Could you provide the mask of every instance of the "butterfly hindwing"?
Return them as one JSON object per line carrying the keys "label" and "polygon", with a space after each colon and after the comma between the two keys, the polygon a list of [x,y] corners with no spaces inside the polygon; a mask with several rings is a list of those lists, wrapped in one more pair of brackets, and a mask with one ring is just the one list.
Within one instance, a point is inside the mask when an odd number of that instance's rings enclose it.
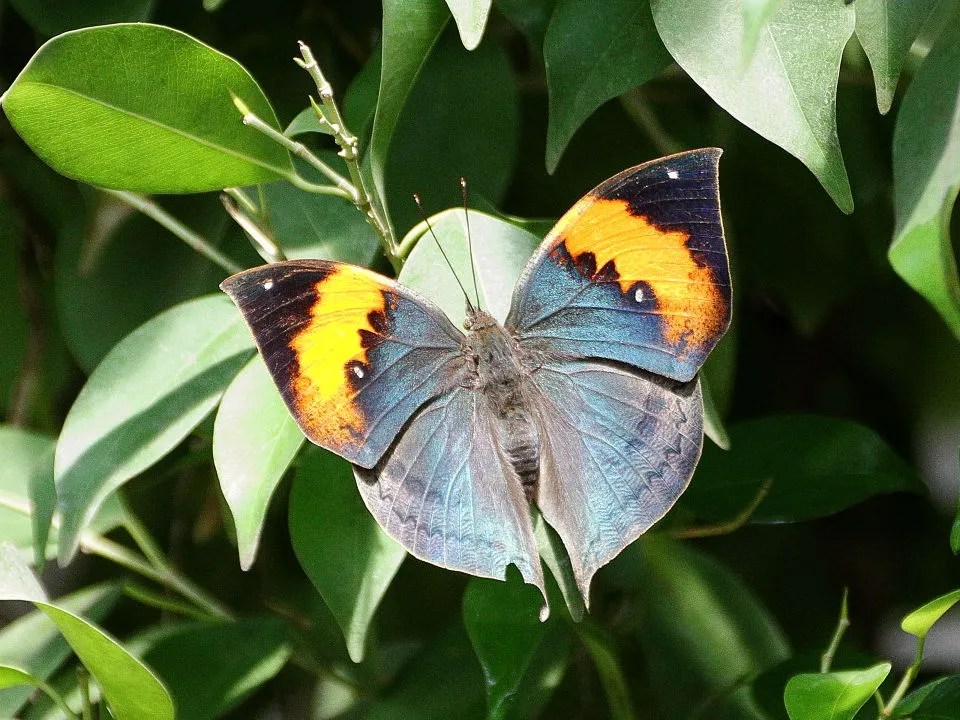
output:
{"label": "butterfly hindwing", "polygon": [[586,602],[592,575],[664,515],[687,487],[700,453],[702,441],[702,401],[698,379],[683,383],[608,362],[583,360],[545,363],[531,377],[531,398],[539,414],[542,431],[540,477],[537,501],[545,520],[558,532],[569,554],[574,574]]}
{"label": "butterfly hindwing", "polygon": [[237,304],[251,328],[263,358],[292,413],[309,439],[361,466],[370,467],[376,463],[418,407],[460,382],[463,373],[462,334],[431,303],[383,276],[355,266],[324,260],[299,260],[263,266],[228,278],[221,286]]}
{"label": "butterfly hindwing", "polygon": [[730,317],[730,279],[720,214],[717,180],[718,149],[703,149],[662,158],[620,173],[591,191],[560,219],[527,265],[517,286],[507,324],[528,347],[566,356],[603,358],[622,362],[678,380],[690,380],[728,326]]}
{"label": "butterfly hindwing", "polygon": [[505,471],[496,446],[489,416],[485,417],[483,404],[475,389],[457,388],[444,396],[432,400],[415,415],[391,449],[373,469],[356,469],[357,484],[368,508],[384,530],[417,557],[437,565],[485,577],[504,579],[507,565],[516,564],[525,581],[544,590],[544,580],[534,537],[529,507],[519,482]]}

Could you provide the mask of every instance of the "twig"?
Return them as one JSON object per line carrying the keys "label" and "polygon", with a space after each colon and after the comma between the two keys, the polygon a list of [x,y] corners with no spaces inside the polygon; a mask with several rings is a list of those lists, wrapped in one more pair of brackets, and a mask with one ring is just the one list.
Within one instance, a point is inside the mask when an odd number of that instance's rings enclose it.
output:
{"label": "twig", "polygon": [[671,533],[671,536],[677,539],[691,539],[718,536],[731,533],[739,529],[746,524],[767,495],[772,485],[772,479],[766,479],[760,486],[752,500],[740,513],[731,520],[720,523],[684,529]]}
{"label": "twig", "polygon": [[836,652],[843,636],[850,623],[848,615],[848,590],[846,587],[843,592],[840,614],[836,628],[829,644],[827,648],[821,656],[820,673],[829,673]]}

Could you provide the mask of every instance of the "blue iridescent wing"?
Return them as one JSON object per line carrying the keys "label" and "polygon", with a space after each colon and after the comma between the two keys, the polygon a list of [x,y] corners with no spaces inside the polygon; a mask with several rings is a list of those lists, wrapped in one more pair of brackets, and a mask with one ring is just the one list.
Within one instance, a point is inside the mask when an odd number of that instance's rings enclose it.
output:
{"label": "blue iridescent wing", "polygon": [[300,260],[267,265],[234,275],[220,285],[238,306],[251,329],[264,360],[293,415],[309,439],[359,465],[370,468],[378,461],[413,413],[423,404],[459,384],[464,374],[463,336],[434,304],[388,278],[368,270],[343,263],[320,260]]}
{"label": "blue iridescent wing", "polygon": [[559,220],[526,266],[517,285],[507,325],[526,348],[565,356],[616,360],[678,380],[690,380],[730,323],[730,278],[721,222],[717,180],[718,149],[704,149],[673,155],[632,168],[608,180],[590,192]]}
{"label": "blue iridescent wing", "polygon": [[545,363],[531,375],[531,400],[537,409],[542,429],[540,481],[536,501],[546,521],[558,532],[570,557],[574,574],[586,602],[593,574],[664,515],[688,485],[702,447],[702,401],[698,379],[682,383],[613,363],[598,361],[562,361]]}
{"label": "blue iridescent wing", "polygon": [[543,575],[535,542],[529,506],[519,482],[504,472],[488,418],[484,414],[476,391],[458,387],[446,395],[430,402],[415,415],[395,444],[373,469],[355,469],[358,486],[366,505],[384,530],[415,556],[436,565],[484,577],[504,579],[508,564],[516,565],[526,582],[544,590]]}

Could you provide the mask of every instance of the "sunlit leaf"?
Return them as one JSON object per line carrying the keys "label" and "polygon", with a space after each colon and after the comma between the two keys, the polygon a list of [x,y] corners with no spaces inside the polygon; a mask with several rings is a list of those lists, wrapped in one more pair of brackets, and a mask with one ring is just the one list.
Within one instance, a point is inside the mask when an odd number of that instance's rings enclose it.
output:
{"label": "sunlit leaf", "polygon": [[[38,609],[15,620],[0,630],[0,663],[13,664],[28,671],[35,677],[47,681],[71,653],[70,647],[49,617]],[[112,609],[121,596],[120,589],[117,585],[96,585],[57,599],[58,606],[96,622],[102,620]],[[33,689],[20,687],[0,691],[0,717],[5,718],[13,716],[29,697]]]}
{"label": "sunlit leaf", "polygon": [[289,503],[289,519],[291,540],[298,560],[341,626],[350,656],[357,663],[363,659],[368,632],[374,613],[406,554],[403,548],[385,534],[364,506],[348,463],[326,451],[310,448],[297,472]]}
{"label": "sunlit leaf", "polygon": [[442,0],[385,0],[383,5],[382,68],[377,106],[369,149],[372,175],[379,198],[386,198],[385,167],[393,136],[408,96],[431,49],[439,37],[450,16]]}
{"label": "sunlit leaf", "polygon": [[843,212],[853,212],[853,201],[837,135],[835,112],[836,89],[842,52],[855,27],[854,8],[841,2],[824,2],[820,0],[793,0],[783,3],[763,28],[749,64],[742,64],[741,45],[745,30],[740,3],[723,0],[705,0],[701,2],[675,2],[671,0],[651,0],[653,14],[659,34],[673,58],[721,107],[753,130],[798,158],[813,172]]}
{"label": "sunlit leaf", "polygon": [[284,131],[284,135],[290,137],[294,137],[298,135],[310,133],[331,134],[330,126],[325,123],[321,124],[312,106],[308,106],[298,113],[288,125]]}
{"label": "sunlit leaf", "polygon": [[7,507],[0,500],[0,541],[8,541],[22,549],[32,545],[35,565],[41,568],[45,559],[51,521],[56,501],[53,479],[53,458],[55,439],[10,426],[0,425],[0,456],[3,460],[3,467],[0,471],[0,492],[11,494],[13,498],[24,500],[29,498],[31,509],[29,516]]}
{"label": "sunlit leaf", "polygon": [[873,695],[890,672],[891,663],[883,662],[866,669],[823,673],[813,673],[798,675],[790,679],[785,687],[784,700],[791,720],[852,720],[858,711]]}
{"label": "sunlit leaf", "polygon": [[174,720],[174,708],[172,699],[163,684],[146,665],[132,655],[118,642],[98,627],[71,611],[45,599],[41,594],[37,596],[38,582],[33,578],[34,588],[24,577],[32,575],[26,565],[16,566],[19,559],[13,547],[8,544],[3,547],[0,563],[0,600],[30,600],[54,622],[80,660],[100,686],[116,720]]}
{"label": "sunlit leaf", "polygon": [[900,624],[904,631],[921,638],[925,637],[930,628],[952,607],[960,601],[960,588],[932,600],[905,616]]}
{"label": "sunlit leaf", "polygon": [[133,191],[178,193],[199,192],[270,181],[293,172],[287,151],[258,131],[242,124],[230,94],[238,97],[264,121],[280,130],[271,106],[253,78],[237,62],[176,29],[146,24],[119,24],[76,30],[53,38],[40,49],[2,97],[2,105],[12,125],[36,154],[62,174],[96,185]]}
{"label": "sunlit leaf", "polygon": [[908,718],[912,720],[960,720],[960,674],[954,674],[937,679],[914,691],[898,704],[893,717],[898,718]]}
{"label": "sunlit leaf", "polygon": [[889,257],[895,271],[913,288],[927,299],[942,316],[956,336],[960,339],[960,283],[949,230],[952,211],[960,186],[960,13],[955,12],[953,20],[942,32],[938,41],[918,70],[905,96],[897,117],[893,147],[895,207],[897,222]]}
{"label": "sunlit leaf", "polygon": [[934,8],[937,0],[912,0],[905,2],[898,0],[857,0],[855,5],[856,15],[856,34],[871,64],[875,81],[878,107],[881,113],[887,113],[892,104],[900,73],[908,53],[924,22]]}
{"label": "sunlit leaf", "polygon": [[245,570],[250,568],[254,560],[267,510],[273,492],[304,441],[304,436],[290,414],[260,356],[256,355],[237,375],[225,391],[216,416],[213,435],[213,456],[222,492],[231,512],[235,528],[241,567]]}
{"label": "sunlit leaf", "polygon": [[874,431],[851,421],[812,415],[786,415],[767,417],[730,426],[730,451],[722,451],[708,444],[704,448],[696,479],[680,501],[703,519],[718,521],[731,518],[750,503],[762,486],[769,482],[769,492],[750,518],[754,522],[776,522],[804,520],[834,513],[877,494],[896,492],[926,493],[926,488],[913,469],[900,459]]}
{"label": "sunlit leaf", "polygon": [[547,135],[546,168],[551,173],[556,169],[562,154],[573,135],[586,119],[603,103],[643,83],[661,72],[670,63],[670,57],[662,43],[653,22],[649,0],[559,0],[545,35],[543,48],[550,102],[550,115]]}
{"label": "sunlit leaf", "polygon": [[744,29],[741,52],[744,63],[749,63],[755,53],[758,41],[762,32],[771,18],[776,12],[783,0],[741,0],[743,17]]}
{"label": "sunlit leaf", "polygon": [[57,446],[55,468],[59,505],[63,519],[59,542],[59,557],[64,563],[76,553],[80,534],[112,491],[168,453],[215,407],[226,387],[250,356],[253,341],[241,317],[226,296],[209,296],[178,305],[147,322],[120,342],[94,371],[69,411]]}
{"label": "sunlit leaf", "polygon": [[492,0],[445,0],[454,18],[462,43],[467,50],[474,50],[479,44],[484,32],[491,6]]}

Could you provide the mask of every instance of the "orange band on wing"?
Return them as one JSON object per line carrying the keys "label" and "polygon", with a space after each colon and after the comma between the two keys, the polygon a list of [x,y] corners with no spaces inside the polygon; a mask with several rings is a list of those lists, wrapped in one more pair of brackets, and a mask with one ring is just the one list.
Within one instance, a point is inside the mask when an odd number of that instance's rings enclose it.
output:
{"label": "orange band on wing", "polygon": [[658,314],[663,318],[665,338],[672,343],[685,338],[688,343],[700,345],[715,338],[723,329],[726,319],[726,303],[711,269],[699,264],[686,244],[690,236],[682,231],[664,231],[651,224],[645,217],[631,214],[628,201],[604,199],[587,196],[570,210],[553,232],[574,260],[588,253],[593,255],[598,270],[609,262],[614,263],[621,291],[626,294],[638,281],[646,282],[656,297]]}
{"label": "orange band on wing", "polygon": [[311,322],[290,341],[289,346],[297,357],[299,372],[293,383],[296,403],[302,424],[316,437],[321,437],[334,444],[350,444],[364,429],[364,417],[353,400],[354,392],[347,375],[352,361],[366,363],[366,350],[362,342],[362,331],[376,332],[370,320],[371,313],[385,312],[385,294],[365,278],[361,280],[356,277],[357,269],[346,266],[338,266],[316,285],[317,299],[310,310]]}

